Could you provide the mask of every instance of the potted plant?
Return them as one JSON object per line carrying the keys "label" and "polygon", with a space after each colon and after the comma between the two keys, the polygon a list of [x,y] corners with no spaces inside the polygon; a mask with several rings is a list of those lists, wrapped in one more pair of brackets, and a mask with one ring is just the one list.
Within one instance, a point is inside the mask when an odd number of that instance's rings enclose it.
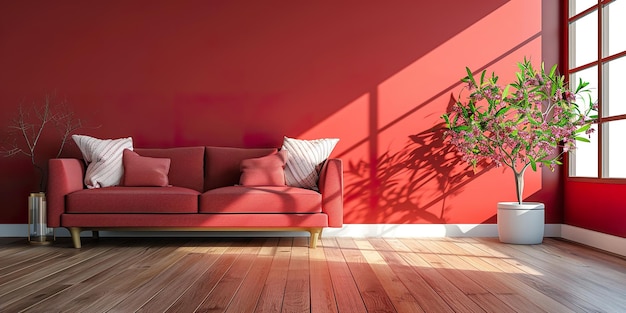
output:
{"label": "potted plant", "polygon": [[[475,170],[478,164],[492,164],[496,166],[507,166],[513,171],[516,189],[517,202],[498,202],[498,231],[501,242],[523,244],[535,244],[543,241],[544,219],[544,205],[540,203],[524,203],[522,197],[524,185],[524,173],[529,167],[535,172],[538,166],[545,166],[553,170],[558,165],[562,165],[561,158],[564,153],[575,148],[577,141],[590,142],[586,135],[594,131],[591,124],[596,115],[597,107],[590,97],[583,97],[584,93],[589,93],[588,82],[579,81],[577,87],[570,90],[564,76],[558,75],[556,64],[546,73],[543,62],[537,72],[529,60],[525,58],[523,62],[519,62],[515,81],[504,86],[498,84],[498,77],[493,72],[489,78],[484,70],[478,79],[468,67],[467,74],[461,81],[467,84],[466,88],[470,94],[463,98],[458,98],[451,110],[442,116],[448,129],[444,135],[447,141],[454,146],[463,159],[472,165]],[[580,98],[584,100],[581,106],[575,101]]]}
{"label": "potted plant", "polygon": [[[29,195],[29,212],[28,216],[29,234],[28,238],[30,243],[37,244],[48,244],[52,238],[51,231],[46,224],[46,199],[45,194],[47,178],[45,162],[52,157],[60,157],[64,147],[73,132],[82,127],[82,121],[76,118],[73,112],[69,110],[67,104],[63,101],[56,103],[53,95],[46,95],[40,105],[34,104],[31,108],[27,108],[22,105],[18,106],[18,112],[15,118],[10,121],[6,141],[0,148],[0,153],[6,157],[22,155],[28,157],[31,163],[39,175],[39,189]],[[50,127],[56,129],[58,137],[58,149],[55,155],[50,155],[42,157],[38,154],[40,145]]]}

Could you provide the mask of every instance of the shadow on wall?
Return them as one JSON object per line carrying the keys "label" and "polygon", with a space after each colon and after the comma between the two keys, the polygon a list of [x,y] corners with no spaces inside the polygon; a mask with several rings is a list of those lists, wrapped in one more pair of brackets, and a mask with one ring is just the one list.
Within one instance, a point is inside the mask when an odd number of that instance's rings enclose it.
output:
{"label": "shadow on wall", "polygon": [[[345,181],[345,203],[354,209],[347,212],[345,217],[348,222],[354,220],[366,220],[371,223],[383,221],[387,223],[423,223],[444,224],[448,222],[446,215],[446,198],[458,194],[461,188],[493,167],[486,164],[478,164],[475,173],[471,166],[462,160],[451,145],[444,143],[445,124],[441,123],[431,128],[416,134],[409,135],[405,147],[396,152],[387,151],[370,162],[363,159],[356,161],[350,160],[344,169]],[[451,94],[448,109],[455,103],[454,98]]]}
{"label": "shadow on wall", "polygon": [[[381,118],[379,111],[388,106],[389,102],[379,103],[378,87],[369,92],[369,132],[367,136],[342,152],[338,157],[345,157],[345,223],[377,223],[400,224],[423,223],[433,224],[462,223],[495,223],[495,202],[507,200],[514,190],[508,183],[514,184],[506,169],[492,170],[495,166],[488,163],[479,164],[475,169],[462,160],[451,145],[444,143],[445,124],[438,116],[450,110],[455,103],[461,82],[457,82],[444,88],[433,96],[412,106],[396,118],[383,125],[378,124]],[[530,35],[479,68],[475,72],[510,66],[514,69],[515,62],[530,51],[535,51],[541,36],[539,32]],[[526,197],[553,204],[551,197],[548,193],[553,193],[558,174],[542,171],[542,179],[536,174],[527,174]],[[419,121],[433,122],[434,126],[417,133],[407,135],[407,130],[414,129]],[[401,145],[393,145],[394,138],[402,138],[406,141]],[[542,188],[542,182],[549,186],[543,191],[531,193]],[[364,154],[354,153],[358,149],[368,149]]]}

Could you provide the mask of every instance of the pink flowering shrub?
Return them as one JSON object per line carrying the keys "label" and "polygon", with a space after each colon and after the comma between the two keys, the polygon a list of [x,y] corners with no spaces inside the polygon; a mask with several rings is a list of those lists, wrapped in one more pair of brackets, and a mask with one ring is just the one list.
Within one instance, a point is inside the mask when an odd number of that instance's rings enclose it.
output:
{"label": "pink flowering shrub", "polygon": [[517,80],[503,87],[498,84],[498,78],[493,72],[491,77],[486,77],[486,71],[482,71],[479,82],[473,75],[470,69],[466,68],[468,75],[462,79],[470,95],[465,99],[458,98],[451,111],[442,116],[448,128],[444,136],[462,156],[463,160],[474,166],[482,162],[491,162],[498,166],[505,165],[513,170],[516,180],[518,202],[522,204],[523,174],[529,165],[535,172],[538,165],[547,165],[553,170],[556,165],[562,164],[560,160],[562,154],[575,148],[577,141],[590,141],[583,133],[588,134],[595,130],[591,127],[592,120],[596,118],[596,104],[588,97],[589,105],[584,110],[576,102],[577,98],[588,92],[588,83],[580,80],[574,92],[569,89],[564,77],[556,74],[556,65],[546,74],[543,63],[539,72],[535,70],[529,60],[525,59],[518,66],[519,70],[516,74]]}

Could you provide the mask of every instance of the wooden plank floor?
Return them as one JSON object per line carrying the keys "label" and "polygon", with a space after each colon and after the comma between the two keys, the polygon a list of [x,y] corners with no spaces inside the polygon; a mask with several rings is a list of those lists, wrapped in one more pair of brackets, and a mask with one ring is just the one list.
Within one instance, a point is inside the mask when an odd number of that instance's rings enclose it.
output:
{"label": "wooden plank floor", "polygon": [[85,238],[83,250],[73,249],[68,238],[62,238],[51,246],[28,246],[23,239],[0,238],[0,312],[376,312],[626,312],[626,259],[557,239],[546,239],[542,245],[524,246],[502,244],[492,238],[387,239],[375,238],[323,238],[317,249],[308,249],[308,238],[291,238],[102,238],[96,242]]}

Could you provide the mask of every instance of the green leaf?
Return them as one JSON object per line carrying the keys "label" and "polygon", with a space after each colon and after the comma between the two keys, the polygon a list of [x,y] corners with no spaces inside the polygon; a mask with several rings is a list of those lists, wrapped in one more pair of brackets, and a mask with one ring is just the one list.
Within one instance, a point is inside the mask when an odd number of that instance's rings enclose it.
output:
{"label": "green leaf", "polygon": [[530,162],[531,167],[533,171],[536,171],[537,169],[536,162],[533,157],[529,156]]}
{"label": "green leaf", "polygon": [[473,84],[474,86],[478,86],[469,67],[466,67],[467,77]]}
{"label": "green leaf", "polygon": [[576,95],[578,93],[584,88],[588,85],[589,85],[589,82],[584,82],[581,77],[579,80],[579,83],[575,91]]}
{"label": "green leaf", "polygon": [[504,89],[502,93],[502,99],[504,99],[508,96],[509,90],[511,86],[512,85],[507,85]]}
{"label": "green leaf", "polygon": [[549,77],[552,77],[550,78],[554,77],[555,73],[556,73],[557,65],[555,64],[551,69],[549,75]]}
{"label": "green leaf", "polygon": [[500,117],[501,116],[511,109],[513,107],[509,106],[506,106],[508,107],[504,107],[497,111],[497,113],[495,115],[496,117]]}
{"label": "green leaf", "polygon": [[591,126],[591,124],[587,124],[583,126],[576,130],[574,133],[579,133],[584,132],[590,128]]}
{"label": "green leaf", "polygon": [[443,118],[446,124],[447,128],[450,128],[450,123],[449,116],[446,114],[444,114],[440,117]]}
{"label": "green leaf", "polygon": [[587,137],[575,136],[574,139],[578,141],[590,143],[588,142],[591,142]]}
{"label": "green leaf", "polygon": [[551,92],[550,96],[553,97],[555,96],[558,86],[556,84],[552,84],[551,88]]}
{"label": "green leaf", "polygon": [[486,75],[486,71],[483,71],[481,74],[480,83],[481,87],[483,85],[485,76]]}

